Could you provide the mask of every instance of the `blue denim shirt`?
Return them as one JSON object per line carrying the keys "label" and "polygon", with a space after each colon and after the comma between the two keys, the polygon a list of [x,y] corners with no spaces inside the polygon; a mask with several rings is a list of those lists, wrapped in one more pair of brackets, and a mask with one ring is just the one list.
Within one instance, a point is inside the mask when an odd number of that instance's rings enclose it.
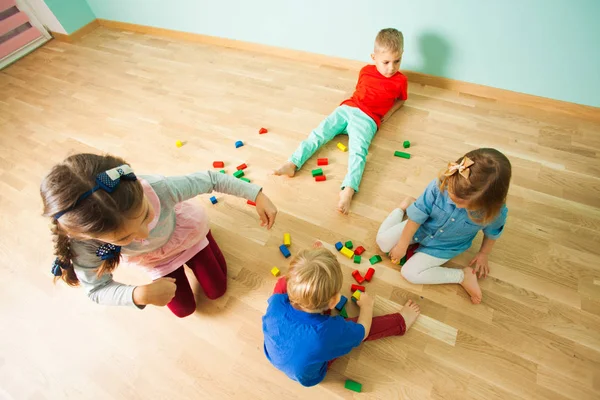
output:
{"label": "blue denim shirt", "polygon": [[502,233],[506,221],[508,210],[506,206],[502,207],[501,211],[494,221],[486,225],[478,224],[469,218],[467,210],[463,208],[458,208],[448,195],[447,191],[440,192],[438,179],[434,179],[427,187],[424,192],[407,210],[408,218],[421,225],[410,242],[421,244],[416,252],[422,252],[438,258],[448,259],[452,258],[468,249],[479,231],[483,230],[485,236],[491,239],[498,239]]}

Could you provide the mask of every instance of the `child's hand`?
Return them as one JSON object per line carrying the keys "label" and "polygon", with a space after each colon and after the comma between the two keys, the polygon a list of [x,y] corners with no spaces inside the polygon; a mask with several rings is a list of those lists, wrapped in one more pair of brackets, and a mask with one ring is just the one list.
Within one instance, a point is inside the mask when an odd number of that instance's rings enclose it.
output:
{"label": "child's hand", "polygon": [[175,279],[168,277],[165,277],[158,279],[151,284],[145,286],[146,291],[145,292],[146,302],[143,304],[150,304],[158,306],[165,306],[172,300],[175,295],[176,289]]}
{"label": "child's hand", "polygon": [[489,274],[488,255],[484,253],[479,252],[471,261],[469,264],[472,268],[474,263],[475,264],[473,272],[478,274],[478,278],[485,278]]}
{"label": "child's hand", "polygon": [[360,296],[360,300],[357,301],[357,305],[362,309],[369,308],[373,308],[374,304],[374,298],[365,292],[362,292]]}
{"label": "child's hand", "polygon": [[389,253],[389,256],[392,262],[396,264],[399,264],[401,259],[405,256],[407,251],[408,245],[400,242],[399,243],[395,245]]}
{"label": "child's hand", "polygon": [[268,197],[261,191],[258,195],[255,202],[256,204],[256,210],[258,214],[261,221],[261,226],[266,226],[268,230],[274,225],[275,219],[278,210]]}

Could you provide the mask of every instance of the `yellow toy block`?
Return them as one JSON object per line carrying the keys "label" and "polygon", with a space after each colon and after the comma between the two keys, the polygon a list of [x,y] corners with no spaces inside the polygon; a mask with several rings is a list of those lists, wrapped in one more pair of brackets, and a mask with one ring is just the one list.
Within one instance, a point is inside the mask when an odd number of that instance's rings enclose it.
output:
{"label": "yellow toy block", "polygon": [[340,249],[340,253],[347,257],[351,259],[353,257],[354,253],[353,251],[344,246],[343,246],[341,250]]}
{"label": "yellow toy block", "polygon": [[347,147],[341,143],[339,142],[337,145],[337,146],[341,151],[345,152],[347,151]]}
{"label": "yellow toy block", "polygon": [[353,294],[352,297],[354,301],[356,301],[360,300],[361,292],[360,290],[356,290]]}
{"label": "yellow toy block", "polygon": [[274,277],[278,277],[280,273],[280,271],[277,267],[273,267],[271,270],[271,272]]}
{"label": "yellow toy block", "polygon": [[285,246],[289,247],[291,244],[291,237],[289,233],[284,233],[284,235],[283,242]]}

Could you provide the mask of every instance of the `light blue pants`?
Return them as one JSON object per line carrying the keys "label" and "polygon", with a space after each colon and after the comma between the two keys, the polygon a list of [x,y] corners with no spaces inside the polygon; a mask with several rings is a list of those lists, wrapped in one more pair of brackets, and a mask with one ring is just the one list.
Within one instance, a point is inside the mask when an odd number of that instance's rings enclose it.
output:
{"label": "light blue pants", "polygon": [[323,145],[333,139],[336,135],[344,133],[348,135],[349,148],[348,171],[342,184],[342,189],[348,186],[352,188],[357,192],[362,178],[368,153],[368,149],[377,130],[377,126],[373,119],[358,108],[343,105],[338,107],[315,129],[311,133],[308,138],[301,143],[289,160],[300,169],[309,158]]}

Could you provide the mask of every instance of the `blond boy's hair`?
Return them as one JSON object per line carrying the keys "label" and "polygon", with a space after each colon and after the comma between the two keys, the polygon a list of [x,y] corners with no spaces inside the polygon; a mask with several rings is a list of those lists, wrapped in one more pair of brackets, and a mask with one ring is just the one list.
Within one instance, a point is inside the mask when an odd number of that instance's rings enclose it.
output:
{"label": "blond boy's hair", "polygon": [[328,303],[335,295],[341,291],[343,280],[342,270],[336,256],[328,250],[323,248],[307,249],[301,251],[292,259],[287,277],[287,292],[291,303],[303,309],[311,311],[320,311],[328,308]]}
{"label": "blond boy's hair", "polygon": [[381,30],[378,34],[375,40],[375,51],[389,51],[394,52],[403,53],[404,49],[404,38],[402,32],[399,31],[393,28],[387,28]]}

